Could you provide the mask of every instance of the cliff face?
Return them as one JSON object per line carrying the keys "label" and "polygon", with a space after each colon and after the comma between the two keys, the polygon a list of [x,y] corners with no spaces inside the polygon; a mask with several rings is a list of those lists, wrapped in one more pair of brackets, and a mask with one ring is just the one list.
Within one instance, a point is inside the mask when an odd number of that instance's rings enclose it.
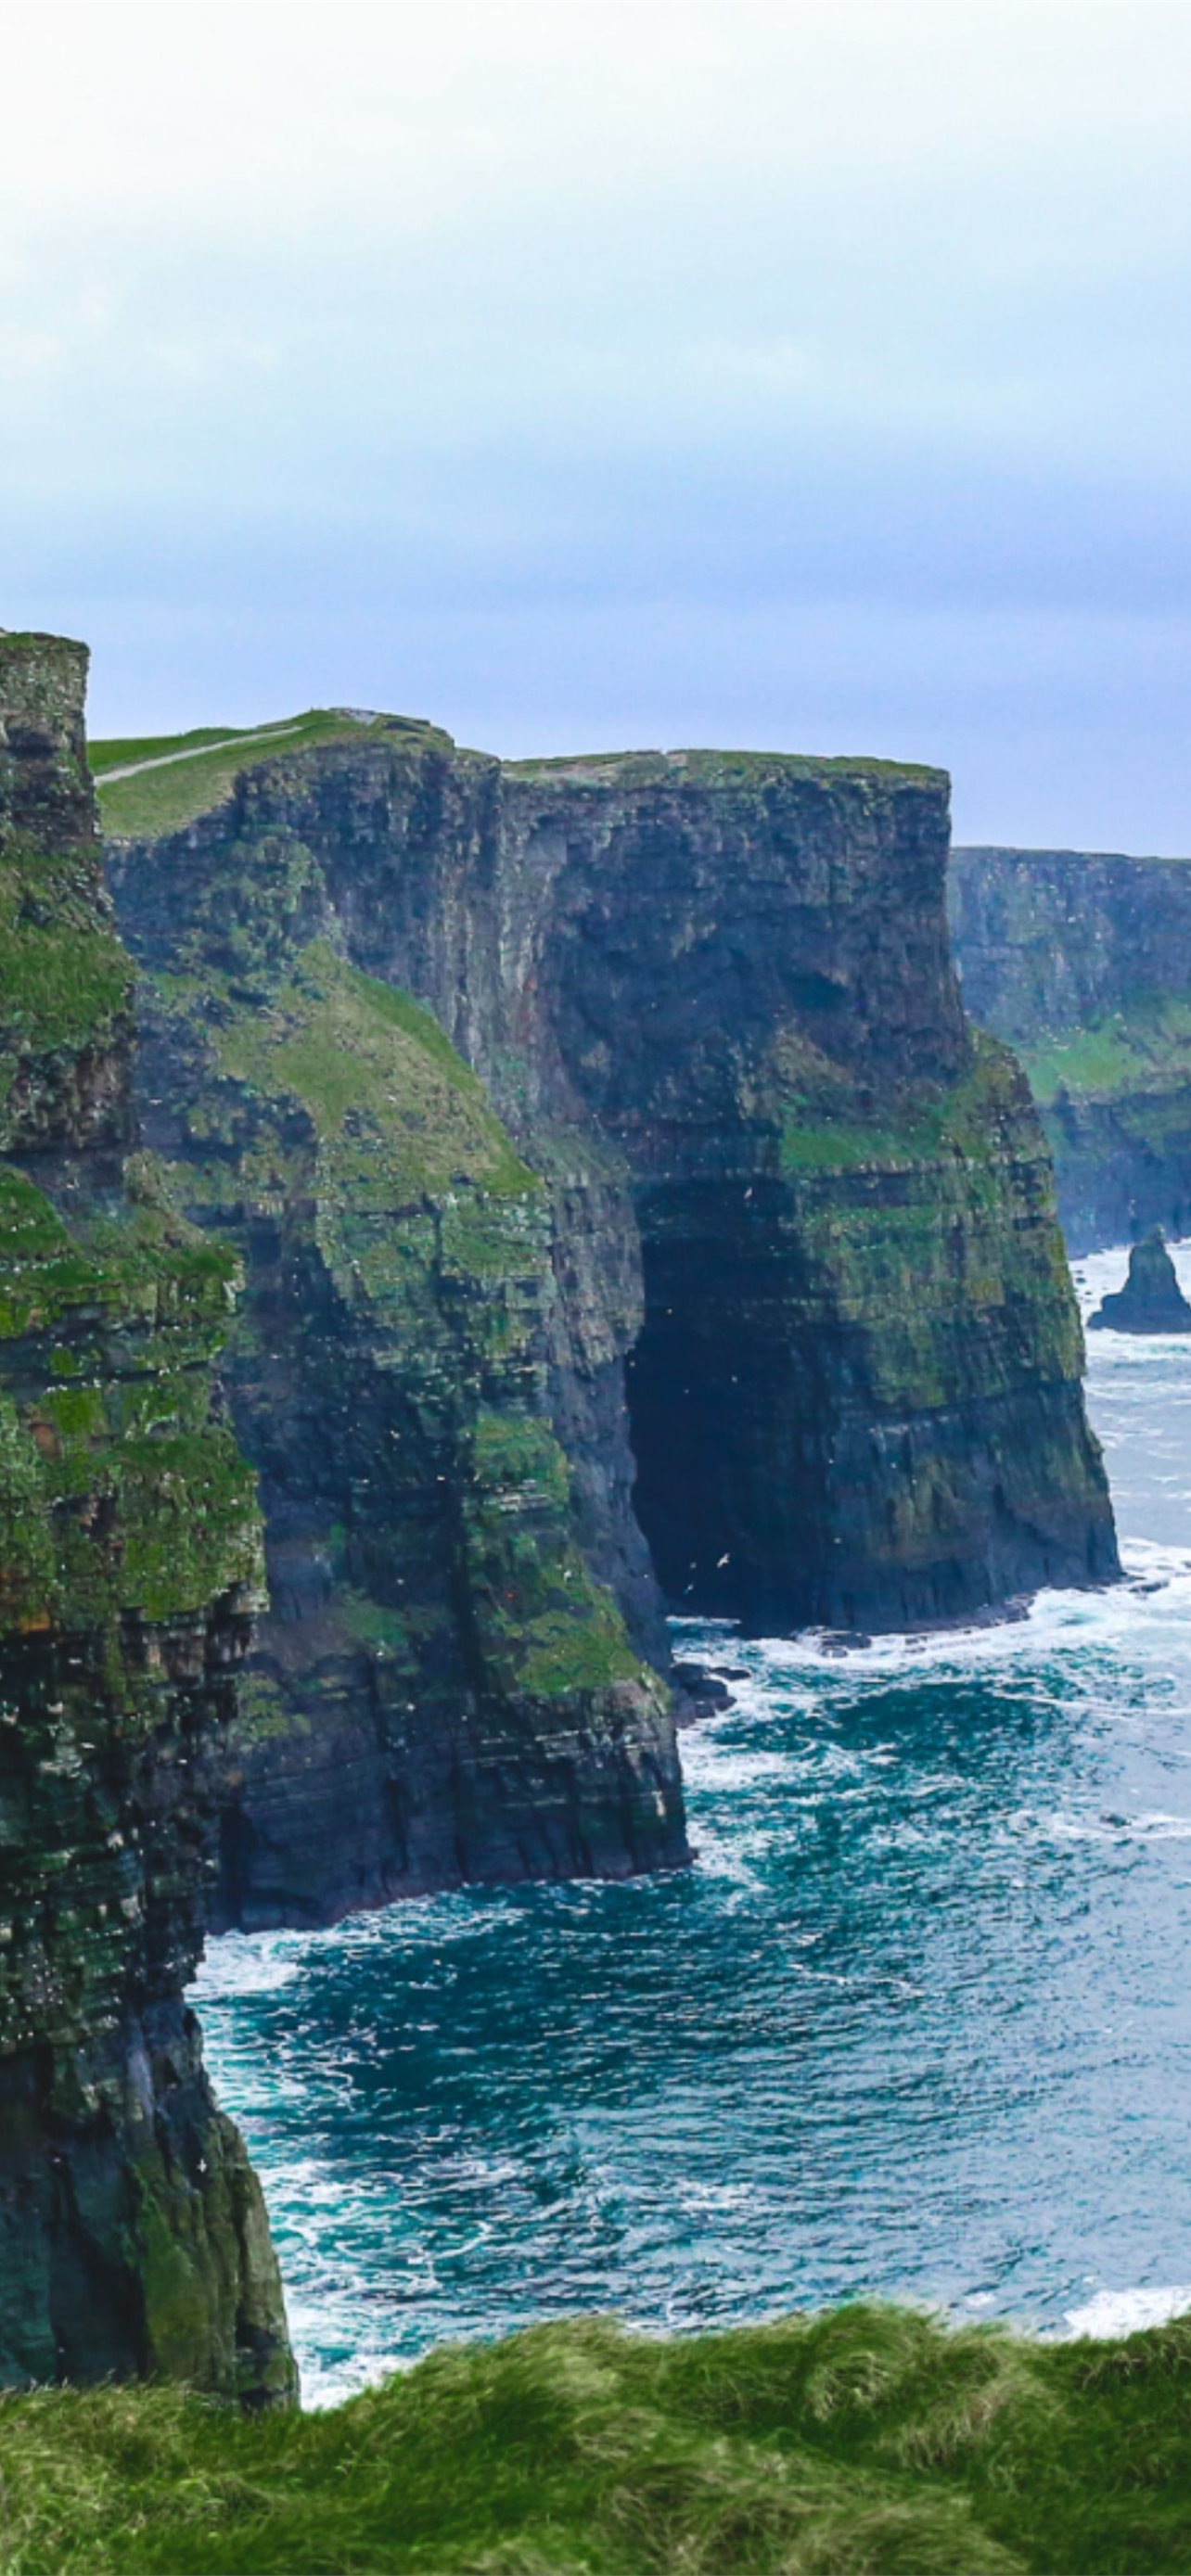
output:
{"label": "cliff face", "polygon": [[1060,1216],[1075,1253],[1135,1237],[1158,1221],[1179,1236],[1191,1221],[1191,864],[1112,855],[972,848],[954,852],[948,899],[966,1003],[974,1016],[1021,1052],[1054,1159]]}
{"label": "cliff face", "polygon": [[[269,807],[253,784],[237,808],[196,839],[115,860],[127,934],[154,975],[142,1069],[146,1127],[190,1213],[240,1249],[248,1283],[224,1375],[239,1434],[259,1471],[267,1524],[270,1601],[241,1695],[214,1921],[248,1925],[329,1919],[349,1908],[466,1880],[626,1874],[688,1857],[668,1692],[634,1649],[616,1605],[583,1551],[570,1473],[549,1409],[550,1353],[556,1330],[549,1195],[434,1018],[407,996],[349,963],[319,844]],[[396,734],[398,776],[439,758],[434,738],[409,727]],[[321,759],[299,771],[321,785]]]}
{"label": "cliff face", "polygon": [[5,932],[0,1014],[0,2011],[0,2384],[162,2371],[259,2404],[293,2388],[278,2278],[257,2188],[235,2128],[218,2112],[203,2072],[197,2026],[181,2000],[200,1948],[213,1803],[212,1747],[229,1712],[260,1574],[260,1526],[252,1478],[213,1404],[213,1362],[225,1333],[235,1265],[174,1215],[150,1158],[123,1152],[130,1139],[131,973],[102,891],[90,785],[83,762],[84,649],[53,638],[0,635],[0,904]]}
{"label": "cliff face", "polygon": [[1117,1567],[1106,1482],[1082,1413],[1080,1335],[1056,1224],[1047,1157],[1023,1080],[1000,1048],[971,1040],[950,966],[944,910],[946,779],[888,765],[690,753],[501,767],[425,729],[393,726],[307,756],[261,761],[221,805],[170,837],[115,849],[114,881],[131,942],[157,971],[182,966],[178,909],[238,871],[238,902],[278,856],[318,877],[318,928],[331,954],[424,1002],[476,1073],[537,1178],[553,1276],[541,1286],[544,1403],[570,1466],[576,1533],[590,1577],[613,1585],[636,1643],[661,1657],[661,1597],[763,1630],[806,1622],[879,1628],[974,1616],[1039,1583],[1098,1581]]}
{"label": "cliff face", "polygon": [[641,1249],[643,1318],[627,1371],[638,1512],[667,1596],[762,1631],[806,1623],[875,1629],[970,1617],[1042,1582],[1091,1580],[1115,1567],[1110,1511],[1079,1391],[1081,1346],[1053,1215],[1044,1153],[1020,1078],[996,1049],[973,1050],[951,970],[943,909],[948,803],[942,775],[887,766],[691,753],[664,760],[518,770],[504,784],[505,866],[513,886],[540,884],[550,853],[561,850],[534,964],[518,977],[513,1001],[552,1098],[566,1086],[623,1157]]}

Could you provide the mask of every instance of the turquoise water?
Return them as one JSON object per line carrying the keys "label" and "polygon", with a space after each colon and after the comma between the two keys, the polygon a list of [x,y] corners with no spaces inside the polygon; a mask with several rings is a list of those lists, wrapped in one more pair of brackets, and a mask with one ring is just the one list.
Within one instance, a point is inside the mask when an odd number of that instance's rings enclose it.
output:
{"label": "turquoise water", "polygon": [[[540,2316],[601,2307],[650,2326],[693,2327],[871,2292],[1057,2328],[1125,2323],[1191,2300],[1191,1343],[1090,1339],[1092,1412],[1107,1451],[1131,1581],[1104,1595],[1048,1594],[1018,1623],[916,1643],[889,1641],[841,1656],[813,1638],[740,1647],[727,1629],[684,1628],[693,1648],[748,1667],[729,1713],[683,1738],[696,1868],[663,1881],[453,1894],[315,1933],[214,1943],[197,1987],[217,2090],[243,2126],[268,2197],[308,2401],[325,2402],[447,2337],[493,2333]],[[1120,1283],[1120,1254],[1078,1265],[1082,1292]]]}

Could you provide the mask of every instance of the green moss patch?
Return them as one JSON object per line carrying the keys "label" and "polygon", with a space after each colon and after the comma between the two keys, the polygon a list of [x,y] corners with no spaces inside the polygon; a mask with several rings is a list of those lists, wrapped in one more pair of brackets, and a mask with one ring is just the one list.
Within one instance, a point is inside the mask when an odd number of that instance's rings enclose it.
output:
{"label": "green moss patch", "polygon": [[464,1512],[464,1554],[473,1613],[487,1669],[503,1691],[553,1699],[570,1691],[601,1690],[622,1680],[657,1687],[633,1653],[620,1614],[608,1593],[593,1581],[574,1542],[570,1516],[570,1479],[566,1458],[546,1421],[483,1410],[476,1420]]}
{"label": "green moss patch", "polygon": [[[77,1056],[83,1049],[108,1051],[126,1023],[131,1001],[132,971],[130,959],[100,912],[95,874],[80,855],[54,856],[17,841],[0,847],[0,953],[4,957],[0,990],[0,1148],[8,1141],[23,1113],[11,1094],[18,1076],[37,1078],[38,1060]],[[42,1079],[53,1082],[54,1072],[50,1062]]]}
{"label": "green moss patch", "polygon": [[[850,1359],[884,1412],[940,1411],[978,1394],[1007,1393],[1031,1381],[1076,1380],[1083,1366],[1080,1327],[1053,1207],[1053,1186],[1022,1072],[1007,1048],[977,1032],[969,1067],[953,1085],[920,1085],[893,1098],[862,1097],[855,1082],[801,1039],[777,1048],[769,1080],[753,1107],[776,1136],[775,1168],[789,1195],[786,1225],[797,1252],[793,1313],[849,1343]],[[947,1500],[923,1476],[904,1502],[924,1551],[929,1551],[932,1513],[947,1525]],[[906,1526],[888,1533],[893,1554],[911,1546]],[[1039,1485],[1056,1462],[1038,1458]]]}
{"label": "green moss patch", "polygon": [[498,1198],[535,1194],[540,1185],[513,1149],[482,1088],[428,1013],[407,996],[347,965],[324,943],[316,943],[299,955],[291,979],[265,1008],[244,1011],[231,1002],[215,1039],[220,1070],[270,1099],[289,1094],[307,1112],[336,1187],[356,1193],[359,1208],[380,1201],[390,1209],[454,1187],[477,1185]]}
{"label": "green moss patch", "polygon": [[1102,1020],[1021,1051],[1034,1096],[1044,1108],[1054,1106],[1065,1095],[1104,1103],[1166,1089],[1171,1083],[1191,1082],[1191,1002],[1143,996]]}
{"label": "green moss patch", "polygon": [[1022,1099],[1020,1075],[1013,1056],[997,1042],[976,1031],[970,1067],[955,1083],[908,1088],[895,1102],[860,1099],[856,1082],[805,1041],[790,1041],[776,1052],[775,1069],[780,1127],[779,1168],[792,1175],[871,1168],[891,1171],[916,1169],[924,1163],[955,1158],[983,1161],[1004,1120],[1020,1118]]}
{"label": "green moss patch", "polygon": [[149,1189],[143,1156],[129,1215],[72,1231],[24,1174],[0,1166],[0,1389],[0,1547],[0,1592],[8,1618],[18,1624],[100,1629],[130,1612],[153,1623],[194,1614],[228,1591],[261,1582],[260,1534],[254,1480],[227,1428],[211,1417],[210,1364],[225,1338],[236,1275],[235,1257],[180,1224]]}

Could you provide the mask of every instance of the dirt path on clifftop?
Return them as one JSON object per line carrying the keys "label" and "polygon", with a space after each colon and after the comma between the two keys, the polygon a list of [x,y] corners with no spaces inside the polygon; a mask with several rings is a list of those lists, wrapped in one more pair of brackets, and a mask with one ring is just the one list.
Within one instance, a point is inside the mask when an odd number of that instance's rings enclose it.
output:
{"label": "dirt path on clifftop", "polygon": [[296,721],[249,735],[236,735],[107,769],[99,777],[99,785],[104,788],[111,783],[180,762],[210,755],[225,749],[244,748],[246,755],[257,744],[286,736],[300,730],[300,722]]}

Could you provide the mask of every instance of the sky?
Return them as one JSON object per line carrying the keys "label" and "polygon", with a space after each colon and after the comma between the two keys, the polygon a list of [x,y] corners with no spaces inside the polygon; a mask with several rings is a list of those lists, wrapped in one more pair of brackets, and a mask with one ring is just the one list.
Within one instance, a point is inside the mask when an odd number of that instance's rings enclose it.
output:
{"label": "sky", "polygon": [[709,743],[934,760],[953,772],[956,838],[1191,853],[1191,6],[1184,0],[829,1],[416,0],[416,5],[0,0],[0,624],[81,634],[92,645],[91,727],[97,735],[257,721],[315,703],[430,715],[463,740],[504,754]]}

